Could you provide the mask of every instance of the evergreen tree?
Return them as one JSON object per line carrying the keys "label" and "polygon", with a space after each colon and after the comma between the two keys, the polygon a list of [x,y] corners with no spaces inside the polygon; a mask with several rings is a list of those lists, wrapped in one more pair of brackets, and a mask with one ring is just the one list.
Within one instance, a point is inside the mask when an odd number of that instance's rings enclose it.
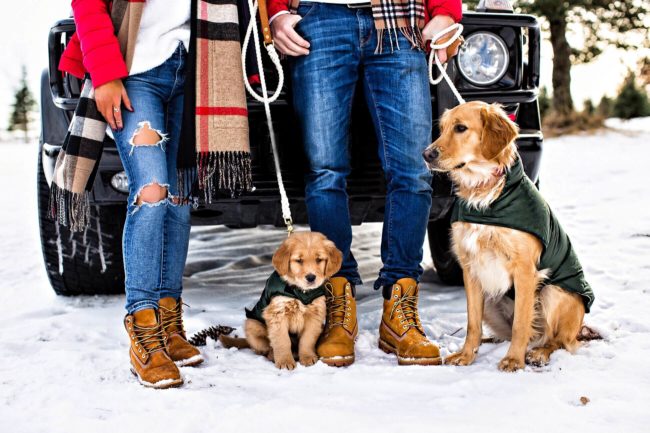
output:
{"label": "evergreen tree", "polygon": [[614,116],[624,119],[630,119],[636,117],[650,116],[650,102],[647,94],[644,89],[640,88],[636,82],[636,76],[631,70],[622,85],[613,106],[613,112]]}
{"label": "evergreen tree", "polygon": [[30,119],[30,115],[36,107],[36,101],[28,86],[26,69],[23,65],[20,86],[15,93],[13,106],[9,121],[8,130],[11,131],[20,130],[24,131],[26,143],[28,140],[28,135]]}
{"label": "evergreen tree", "polygon": [[612,107],[613,103],[612,99],[604,95],[599,102],[597,110],[598,114],[605,118],[608,118],[612,116]]}

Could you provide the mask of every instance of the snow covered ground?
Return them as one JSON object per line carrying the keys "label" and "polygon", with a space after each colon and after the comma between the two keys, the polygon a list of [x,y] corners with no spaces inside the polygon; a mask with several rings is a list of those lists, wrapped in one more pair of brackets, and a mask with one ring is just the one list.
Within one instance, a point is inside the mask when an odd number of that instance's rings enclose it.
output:
{"label": "snow covered ground", "polygon": [[[35,195],[35,145],[0,143],[0,240],[0,288],[4,302],[0,322],[0,423],[2,432],[123,432],[128,428],[180,432],[249,432],[324,431],[367,432],[400,431],[527,431],[646,432],[650,421],[650,321],[650,190],[647,179],[650,156],[650,123],[647,118],[642,127],[615,126],[619,130],[547,140],[543,163],[541,188],[571,236],[598,299],[586,322],[603,333],[605,340],[588,343],[573,356],[561,351],[553,355],[550,366],[510,374],[498,372],[496,365],[507,349],[507,344],[483,345],[475,364],[469,367],[397,367],[395,359],[376,348],[382,298],[366,285],[359,290],[360,337],[357,344],[357,363],[346,369],[333,369],[321,364],[289,372],[276,370],[271,363],[246,351],[226,350],[210,340],[203,351],[208,361],[201,368],[183,370],[187,385],[179,389],[156,391],[142,388],[129,373],[126,336],[122,328],[123,296],[64,298],[54,296],[45,277],[38,240]],[[186,320],[190,334],[212,324],[242,325],[243,307],[255,301],[270,267],[270,256],[284,236],[280,230],[266,228],[233,231],[220,227],[193,228],[184,299],[190,306]],[[428,260],[420,310],[428,335],[439,342],[445,355],[462,345],[466,315],[463,289],[437,284]],[[366,282],[371,283],[379,266],[379,225],[356,227],[354,247]],[[579,402],[582,395],[591,400],[586,406]]]}

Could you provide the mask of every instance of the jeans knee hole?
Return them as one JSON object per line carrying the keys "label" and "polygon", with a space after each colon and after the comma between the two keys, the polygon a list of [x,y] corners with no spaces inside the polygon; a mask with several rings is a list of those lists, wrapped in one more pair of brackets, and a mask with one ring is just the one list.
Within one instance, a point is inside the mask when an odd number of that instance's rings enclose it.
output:
{"label": "jeans knee hole", "polygon": [[168,135],[159,130],[152,128],[150,121],[143,121],[138,123],[138,126],[134,132],[129,142],[132,147],[130,155],[136,147],[155,147],[159,146],[164,152],[164,143],[169,140]]}

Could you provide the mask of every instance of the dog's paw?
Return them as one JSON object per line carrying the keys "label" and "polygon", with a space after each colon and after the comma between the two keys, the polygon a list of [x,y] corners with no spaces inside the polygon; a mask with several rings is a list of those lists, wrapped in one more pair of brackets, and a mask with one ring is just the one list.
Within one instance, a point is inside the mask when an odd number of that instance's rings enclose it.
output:
{"label": "dog's paw", "polygon": [[535,348],[529,351],[526,356],[526,363],[537,367],[541,367],[547,365],[550,361],[550,355],[545,348],[539,347],[541,348]]}
{"label": "dog's paw", "polygon": [[319,356],[315,353],[307,353],[305,354],[300,354],[299,357],[299,361],[301,365],[306,366],[311,366],[315,364],[319,359]]}
{"label": "dog's paw", "polygon": [[473,363],[476,355],[472,353],[458,352],[449,356],[444,359],[444,364],[448,365],[463,366],[467,366]]}
{"label": "dog's paw", "polygon": [[507,372],[514,372],[520,369],[523,369],[525,365],[524,360],[517,359],[509,356],[505,356],[500,362],[498,366],[499,370]]}
{"label": "dog's paw", "polygon": [[290,355],[288,356],[276,357],[275,362],[275,366],[280,369],[284,369],[291,370],[295,369],[296,365],[295,360],[292,358],[294,357]]}

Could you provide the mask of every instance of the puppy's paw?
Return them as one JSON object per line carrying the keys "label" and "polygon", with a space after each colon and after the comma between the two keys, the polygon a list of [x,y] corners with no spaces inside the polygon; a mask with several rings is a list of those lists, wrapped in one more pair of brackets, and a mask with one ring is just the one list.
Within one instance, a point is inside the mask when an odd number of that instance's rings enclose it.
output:
{"label": "puppy's paw", "polygon": [[301,365],[305,366],[309,366],[313,365],[319,360],[319,356],[315,353],[311,352],[313,353],[308,353],[300,354],[299,357],[299,361]]}
{"label": "puppy's paw", "polygon": [[275,359],[275,366],[280,369],[284,369],[291,370],[295,369],[296,365],[295,360],[294,360],[292,355],[291,354],[287,356],[276,356]]}
{"label": "puppy's paw", "polygon": [[550,361],[550,355],[546,349],[542,347],[538,348],[535,348],[529,351],[526,356],[526,363],[537,367],[541,367],[547,365]]}
{"label": "puppy's paw", "polygon": [[525,364],[523,359],[517,359],[513,357],[507,356],[500,361],[498,366],[499,370],[507,372],[514,372],[520,369],[524,369]]}
{"label": "puppy's paw", "polygon": [[472,364],[475,358],[475,353],[467,353],[462,351],[453,354],[449,356],[444,359],[444,364],[448,365],[463,366],[467,366]]}

